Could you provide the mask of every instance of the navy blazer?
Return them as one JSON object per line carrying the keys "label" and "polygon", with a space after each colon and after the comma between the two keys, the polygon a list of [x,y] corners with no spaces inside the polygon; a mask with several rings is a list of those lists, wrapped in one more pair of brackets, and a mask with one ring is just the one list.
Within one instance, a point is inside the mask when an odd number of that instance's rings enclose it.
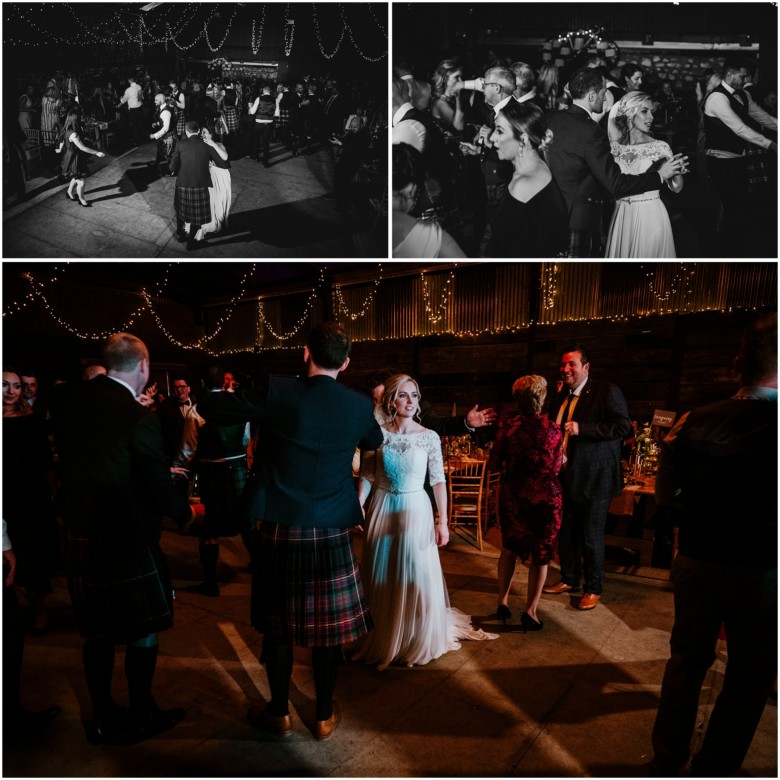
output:
{"label": "navy blazer", "polygon": [[545,159],[568,207],[570,228],[597,233],[601,230],[603,204],[607,200],[660,189],[662,183],[658,172],[649,172],[638,175],[623,174],[611,153],[607,133],[601,126],[592,120],[588,112],[579,106],[573,104],[569,109],[546,113],[548,127],[553,133],[553,141],[545,153]]}
{"label": "navy blazer", "polygon": [[[588,379],[583,388],[571,419],[579,423],[579,434],[568,438],[567,463],[560,477],[567,496],[576,502],[603,500],[620,494],[623,484],[621,457],[622,442],[629,434],[631,426],[625,399],[619,388],[610,382]],[[552,399],[548,419],[555,421],[560,408],[568,396],[568,389],[565,388]]]}
{"label": "navy blazer", "polygon": [[207,422],[228,423],[251,421],[259,423],[258,445],[245,499],[251,518],[300,527],[347,528],[363,522],[363,517],[352,475],[352,461],[356,448],[375,451],[383,442],[382,432],[374,417],[372,400],[347,388],[328,376],[301,377],[268,376],[261,387],[237,393],[210,393],[207,404],[198,410]]}
{"label": "navy blazer", "polygon": [[[58,424],[61,479],[61,508],[66,527],[74,536],[102,542],[100,549],[122,556],[139,547],[154,546],[159,542],[163,513],[182,524],[190,518],[190,505],[173,486],[168,463],[163,453],[159,419],[155,414],[141,406],[127,388],[106,376],[100,376],[81,384],[70,394],[68,406]],[[103,562],[110,568],[111,560]]]}
{"label": "navy blazer", "polygon": [[171,171],[177,175],[176,187],[207,188],[212,187],[212,182],[208,164],[210,160],[224,168],[222,161],[214,147],[206,144],[200,136],[190,136],[176,145],[171,162]]}

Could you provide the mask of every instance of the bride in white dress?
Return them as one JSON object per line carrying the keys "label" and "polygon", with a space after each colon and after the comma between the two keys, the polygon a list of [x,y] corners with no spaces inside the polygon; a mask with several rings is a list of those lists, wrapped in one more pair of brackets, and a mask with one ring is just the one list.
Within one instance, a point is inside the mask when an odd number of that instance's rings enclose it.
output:
{"label": "bride in white dress", "polygon": [[[641,194],[617,199],[607,239],[606,257],[676,258],[671,225],[666,208],[660,198],[660,190],[651,190]],[[613,156],[624,174],[638,174],[646,172],[657,160],[673,158],[672,150],[666,142],[654,139],[650,132],[653,121],[653,101],[647,94],[635,91],[627,94],[611,109],[608,124],[608,132]],[[677,194],[683,187],[683,177],[679,173],[667,181],[670,190]]]}
{"label": "bride in white dress", "polygon": [[[370,487],[366,509],[366,530],[361,568],[362,579],[375,627],[364,639],[355,657],[378,665],[380,672],[393,663],[421,665],[459,648],[461,639],[485,640],[499,637],[473,628],[469,616],[450,606],[437,548],[448,544],[447,495],[440,440],[436,433],[419,425],[414,419],[419,410],[420,392],[416,381],[405,375],[396,375],[387,380],[381,405],[389,421],[383,426],[384,442],[380,449],[364,458],[359,498],[363,506]],[[429,497],[423,487],[427,470],[439,513],[435,521]]]}

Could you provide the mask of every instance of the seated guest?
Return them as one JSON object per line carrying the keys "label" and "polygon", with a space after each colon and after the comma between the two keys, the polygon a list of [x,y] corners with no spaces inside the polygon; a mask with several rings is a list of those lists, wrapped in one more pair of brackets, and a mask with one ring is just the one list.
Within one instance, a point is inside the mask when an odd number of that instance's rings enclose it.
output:
{"label": "seated guest", "polygon": [[466,256],[449,234],[435,221],[426,221],[415,218],[408,213],[415,210],[419,194],[424,189],[425,173],[422,155],[413,147],[404,143],[393,144],[393,258],[461,258]]}
{"label": "seated guest", "polygon": [[507,189],[504,193],[491,220],[491,239],[488,252],[489,257],[554,257],[563,255],[568,247],[568,217],[565,203],[544,159],[540,156],[553,141],[553,134],[547,127],[544,114],[534,103],[510,101],[498,114],[490,141],[497,150],[499,159],[513,162],[514,173]]}

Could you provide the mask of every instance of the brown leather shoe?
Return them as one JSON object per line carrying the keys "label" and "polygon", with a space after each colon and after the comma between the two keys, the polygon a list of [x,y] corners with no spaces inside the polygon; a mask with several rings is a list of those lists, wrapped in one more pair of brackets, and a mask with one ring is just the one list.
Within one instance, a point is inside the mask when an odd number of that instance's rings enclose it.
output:
{"label": "brown leather shoe", "polygon": [[326,720],[320,720],[316,721],[315,726],[314,735],[317,740],[321,741],[329,738],[335,730],[341,721],[341,715],[339,705],[333,701],[333,711],[331,717]]}
{"label": "brown leather shoe", "polygon": [[578,605],[578,609],[582,610],[586,610],[593,609],[600,602],[601,596],[587,593],[585,593],[581,599]]}
{"label": "brown leather shoe", "polygon": [[568,592],[577,592],[579,589],[560,581],[556,585],[545,587],[543,588],[543,592],[548,594],[559,595]]}
{"label": "brown leather shoe", "polygon": [[278,737],[288,737],[292,732],[292,724],[290,715],[280,716],[269,714],[267,709],[263,709],[258,705],[252,705],[249,709],[247,715],[248,722],[256,729],[268,732]]}

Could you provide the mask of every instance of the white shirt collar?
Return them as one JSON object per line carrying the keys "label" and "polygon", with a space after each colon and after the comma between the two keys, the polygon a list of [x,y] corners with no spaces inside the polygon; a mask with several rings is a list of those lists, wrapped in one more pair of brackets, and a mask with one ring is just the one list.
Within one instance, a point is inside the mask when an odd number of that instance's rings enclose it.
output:
{"label": "white shirt collar", "polygon": [[134,389],[126,382],[114,376],[109,373],[108,378],[118,383],[128,389],[128,390],[132,395],[134,399],[137,395]]}
{"label": "white shirt collar", "polygon": [[572,394],[577,396],[581,395],[582,390],[588,380],[587,376],[572,392]]}
{"label": "white shirt collar", "polygon": [[525,94],[521,98],[514,97],[520,103],[530,100],[536,97],[537,92],[536,94],[535,89],[530,92]]}
{"label": "white shirt collar", "polygon": [[497,118],[499,111],[505,107],[508,104],[510,100],[514,99],[514,95],[510,95],[508,96],[493,107],[494,113]]}
{"label": "white shirt collar", "polygon": [[406,103],[402,104],[399,108],[394,114],[392,120],[392,126],[395,127],[397,123],[401,121],[402,118],[408,111],[413,109],[413,105],[407,101]]}

